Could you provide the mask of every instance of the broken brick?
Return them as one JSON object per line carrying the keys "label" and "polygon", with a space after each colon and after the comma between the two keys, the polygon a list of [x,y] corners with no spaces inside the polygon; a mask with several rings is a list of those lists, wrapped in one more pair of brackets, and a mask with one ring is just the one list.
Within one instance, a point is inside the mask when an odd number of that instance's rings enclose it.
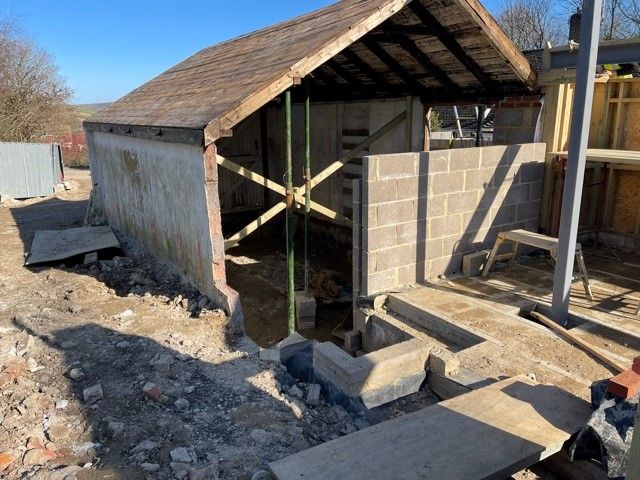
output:
{"label": "broken brick", "polygon": [[14,457],[8,453],[4,452],[6,453],[0,453],[0,472],[4,471],[15,461],[15,457]]}
{"label": "broken brick", "polygon": [[3,386],[11,384],[16,383],[21,376],[23,376],[27,369],[27,363],[24,359],[20,358],[10,358],[4,365],[1,373],[0,374],[0,386]]}
{"label": "broken brick", "polygon": [[634,359],[633,362],[632,370],[637,373],[640,374],[640,356]]}
{"label": "broken brick", "polygon": [[144,394],[149,398],[155,401],[161,401],[162,397],[162,393],[159,387],[155,384],[151,382],[148,382],[144,385],[143,390]]}
{"label": "broken brick", "polygon": [[23,458],[23,465],[42,465],[54,459],[58,458],[58,453],[52,450],[45,448],[34,448],[26,452]]}
{"label": "broken brick", "polygon": [[640,393],[640,373],[638,373],[633,369],[624,372],[610,379],[609,382],[608,391],[614,395],[624,399],[628,399],[633,397]]}

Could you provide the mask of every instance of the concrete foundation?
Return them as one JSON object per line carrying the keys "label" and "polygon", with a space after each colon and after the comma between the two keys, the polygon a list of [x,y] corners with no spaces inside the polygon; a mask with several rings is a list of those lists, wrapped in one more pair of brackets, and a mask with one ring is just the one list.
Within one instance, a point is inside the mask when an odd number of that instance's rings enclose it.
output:
{"label": "concrete foundation", "polygon": [[328,342],[316,345],[313,351],[313,361],[315,374],[324,380],[329,382],[350,397],[359,398],[367,408],[373,408],[418,391],[426,377],[426,363],[428,358],[430,347],[419,340],[414,339],[354,358],[332,343]]}

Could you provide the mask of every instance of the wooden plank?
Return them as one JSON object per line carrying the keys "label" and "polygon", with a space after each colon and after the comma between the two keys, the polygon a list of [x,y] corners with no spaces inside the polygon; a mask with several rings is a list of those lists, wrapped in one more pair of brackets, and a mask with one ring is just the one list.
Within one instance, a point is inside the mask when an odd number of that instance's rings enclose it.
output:
{"label": "wooden plank", "polygon": [[569,330],[566,329],[557,323],[543,315],[535,311],[531,312],[531,316],[542,323],[565,339],[577,345],[590,354],[603,362],[609,367],[620,373],[627,370],[632,366],[629,364],[624,364],[610,357],[607,353],[596,347],[590,344]]}
{"label": "wooden plank", "polygon": [[439,22],[421,2],[411,2],[409,8],[421,22],[427,25],[432,29],[434,34],[438,39],[458,60],[474,76],[487,91],[492,91],[496,89],[496,83],[477,63],[457,41],[446,28],[442,26]]}
{"label": "wooden plank", "polygon": [[[557,238],[552,237],[521,229],[502,232],[498,235],[504,238],[504,239],[532,246],[545,250],[553,252],[557,251],[558,242]],[[580,244],[577,244],[577,248],[580,248]]]}
{"label": "wooden plank", "polygon": [[283,186],[266,178],[261,175],[217,154],[216,157],[217,164],[243,177],[261,185],[264,187],[282,195],[282,196],[286,196],[286,188]]}
{"label": "wooden plank", "polygon": [[604,215],[603,223],[605,228],[610,228],[612,224],[612,220],[614,209],[614,202],[616,190],[617,176],[617,171],[613,168],[609,168],[608,175],[605,192]]}
{"label": "wooden plank", "polygon": [[[278,193],[283,196],[286,196],[286,188],[283,186],[272,181],[253,171],[239,165],[224,157],[217,155],[216,160],[219,165],[245,178],[261,185],[266,188]],[[322,214],[333,220],[337,223],[347,226],[351,226],[351,221],[340,214],[312,200],[311,205],[312,210]],[[304,193],[294,192],[294,201],[300,205],[305,205]]]}
{"label": "wooden plank", "polygon": [[225,251],[234,246],[241,240],[255,231],[261,226],[265,224],[286,208],[285,202],[279,202],[266,212],[241,230],[224,241],[224,245]]}
{"label": "wooden plank", "polygon": [[278,480],[355,480],[386,479],[421,480],[435,477],[439,480],[472,480],[504,478],[559,451],[567,440],[584,425],[591,412],[590,406],[585,402],[554,386],[540,385],[522,375],[501,381],[410,414],[405,415],[323,444],[269,464],[270,469]]}
{"label": "wooden plank", "polygon": [[[243,182],[243,176],[235,179],[231,186],[224,192],[219,201],[222,206],[227,199],[231,197],[231,196]],[[249,165],[248,169],[251,169],[257,165],[258,161],[259,160],[255,160]]]}
{"label": "wooden plank", "polygon": [[483,32],[491,41],[496,46],[499,53],[506,61],[510,65],[514,68],[522,82],[523,82],[533,89],[536,83],[537,74],[521,51],[514,44],[508,37],[492,16],[479,0],[461,0],[460,4],[465,12],[471,16]]}
{"label": "wooden plank", "polygon": [[410,96],[406,98],[405,135],[405,152],[412,152],[413,123],[413,111],[414,97]]}
{"label": "wooden plank", "polygon": [[[385,136],[405,120],[406,112],[403,112],[397,116],[352,150],[332,164],[324,170],[316,175],[311,181],[311,188],[313,188],[344,166],[348,162],[359,154],[363,152],[371,145]],[[300,195],[305,195],[306,187],[302,187],[297,190]]]}
{"label": "wooden plank", "polygon": [[[610,163],[633,165],[640,165],[640,151],[608,149],[587,149],[586,156],[586,160],[591,162]],[[567,158],[569,152],[565,151],[561,151],[559,152],[552,152],[552,154],[560,157]]]}

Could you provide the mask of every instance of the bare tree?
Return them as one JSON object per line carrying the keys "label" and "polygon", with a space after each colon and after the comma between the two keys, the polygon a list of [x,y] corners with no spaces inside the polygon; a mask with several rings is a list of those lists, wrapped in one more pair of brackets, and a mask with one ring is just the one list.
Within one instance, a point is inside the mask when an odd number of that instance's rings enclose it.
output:
{"label": "bare tree", "polygon": [[559,43],[564,41],[566,24],[558,15],[553,0],[504,0],[499,9],[497,16],[497,20],[516,46],[523,50],[528,50],[544,48],[546,42]]}
{"label": "bare tree", "polygon": [[[640,35],[640,0],[603,0],[602,13],[602,21],[600,31],[600,36],[601,40],[621,39],[638,36]],[[582,9],[583,5],[583,0],[566,0],[566,9],[571,13]]]}
{"label": "bare tree", "polygon": [[640,0],[627,0],[624,7],[621,12],[623,17],[625,18],[628,23],[627,28],[629,32],[629,36],[640,36]]}
{"label": "bare tree", "polygon": [[59,72],[51,54],[38,46],[32,41],[11,20],[3,19],[0,23],[0,140],[11,141],[36,141],[46,134],[53,133],[62,122],[66,122],[71,109],[66,103],[71,93]]}

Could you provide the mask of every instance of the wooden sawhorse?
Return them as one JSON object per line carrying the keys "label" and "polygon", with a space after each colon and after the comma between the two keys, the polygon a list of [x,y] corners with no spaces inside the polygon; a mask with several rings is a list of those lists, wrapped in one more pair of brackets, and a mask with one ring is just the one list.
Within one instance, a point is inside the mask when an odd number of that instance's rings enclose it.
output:
{"label": "wooden sawhorse", "polygon": [[[548,251],[555,264],[559,239],[528,231],[519,229],[517,230],[500,232],[481,275],[486,278],[496,261],[505,259],[509,259],[509,264],[508,268],[511,269],[517,257],[518,248],[521,243]],[[575,254],[579,273],[573,280],[580,279],[583,284],[587,298],[592,301],[594,300],[584,259],[581,244],[577,242]],[[514,246],[512,251],[504,254],[498,254],[500,247],[507,241],[513,242]]]}

